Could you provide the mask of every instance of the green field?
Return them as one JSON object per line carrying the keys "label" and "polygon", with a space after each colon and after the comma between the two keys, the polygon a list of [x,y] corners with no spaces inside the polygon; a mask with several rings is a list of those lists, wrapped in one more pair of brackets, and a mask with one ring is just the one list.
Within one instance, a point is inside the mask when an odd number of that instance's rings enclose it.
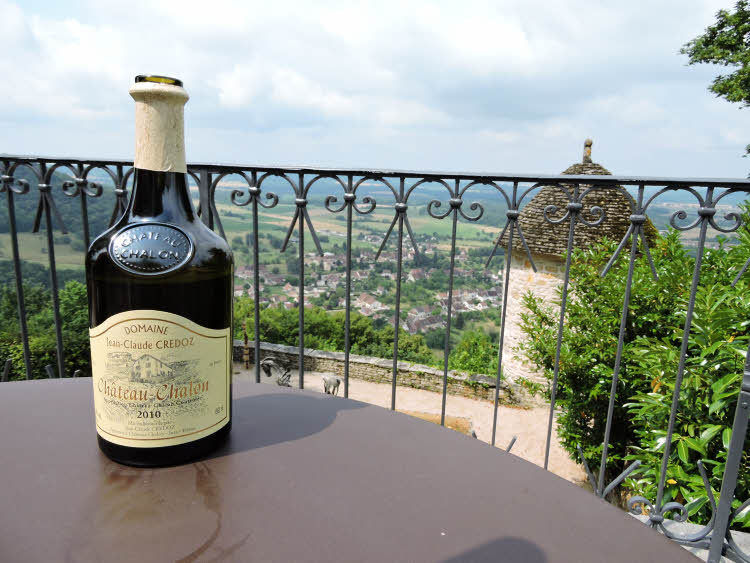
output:
{"label": "green field", "polygon": [[[47,240],[46,233],[18,233],[19,247],[19,252],[21,260],[37,263],[44,266],[49,266],[49,256],[47,252]],[[54,249],[57,268],[83,268],[84,260],[84,255],[82,251],[72,249],[71,244],[57,242]],[[0,236],[0,259],[12,259],[12,253],[10,235]],[[56,233],[56,239],[61,238]]]}

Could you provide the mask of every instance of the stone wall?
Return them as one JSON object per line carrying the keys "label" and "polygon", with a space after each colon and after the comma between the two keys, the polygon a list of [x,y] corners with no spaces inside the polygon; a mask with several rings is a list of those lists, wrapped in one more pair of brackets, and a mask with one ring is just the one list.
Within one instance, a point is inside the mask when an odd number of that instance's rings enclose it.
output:
{"label": "stone wall", "polygon": [[[495,378],[482,375],[472,375],[449,370],[447,388],[449,394],[484,400],[494,401],[495,387]],[[397,384],[418,389],[442,393],[443,370],[408,362],[399,362],[397,368]],[[350,378],[385,384],[391,384],[393,363],[391,360],[351,354],[350,359]],[[306,371],[332,373],[344,379],[344,353],[305,349],[304,354],[304,367]],[[500,381],[499,404],[528,406],[534,402],[521,387],[507,381]],[[298,366],[298,348],[262,342],[260,346],[260,355],[261,359],[272,355],[286,362],[293,371]],[[243,343],[239,340],[234,340],[234,362],[242,362],[243,352]],[[254,342],[249,342],[250,358],[254,358]]]}
{"label": "stone wall", "polygon": [[558,289],[562,284],[564,277],[564,262],[558,258],[536,254],[532,255],[538,272],[534,272],[526,254],[514,251],[512,257],[508,293],[507,312],[503,351],[504,378],[514,381],[520,376],[532,381],[547,384],[547,379],[515,349],[526,337],[521,330],[521,315],[524,311],[522,296],[530,290],[550,304],[559,303]]}

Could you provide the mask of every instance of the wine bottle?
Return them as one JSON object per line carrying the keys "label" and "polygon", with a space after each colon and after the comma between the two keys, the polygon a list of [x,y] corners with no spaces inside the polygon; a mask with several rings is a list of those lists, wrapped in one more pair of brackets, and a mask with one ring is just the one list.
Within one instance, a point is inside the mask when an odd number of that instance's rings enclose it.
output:
{"label": "wine bottle", "polygon": [[225,439],[231,427],[231,394],[233,261],[229,245],[200,221],[194,210],[188,190],[184,142],[184,105],[189,98],[180,80],[158,76],[137,76],[129,93],[135,101],[136,141],[133,188],[128,207],[122,217],[90,245],[85,262],[89,304],[91,359],[96,426],[99,447],[109,458],[124,464],[138,466],[161,466],[183,463],[207,454]]}

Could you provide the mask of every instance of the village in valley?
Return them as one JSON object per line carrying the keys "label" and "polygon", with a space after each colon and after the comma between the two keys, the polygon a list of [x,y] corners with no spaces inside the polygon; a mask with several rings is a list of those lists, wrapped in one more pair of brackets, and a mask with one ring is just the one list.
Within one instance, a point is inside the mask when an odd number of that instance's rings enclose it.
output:
{"label": "village in valley", "polygon": [[[435,284],[447,287],[447,269],[432,266],[410,267],[417,259],[414,249],[410,248],[403,253],[402,299],[400,328],[411,334],[445,330],[448,311],[449,294],[446,289],[427,289]],[[373,319],[377,325],[394,324],[395,309],[394,296],[397,256],[396,252],[382,252],[376,262],[376,251],[368,250],[353,251],[351,278],[351,305],[353,310]],[[346,251],[337,253],[325,252],[320,256],[313,252],[305,254],[305,307],[319,306],[330,311],[346,309]],[[501,278],[498,269],[478,271],[472,268],[454,267],[453,314],[481,312],[501,305]],[[290,283],[289,274],[275,273],[273,267],[261,264],[259,271],[261,305],[291,309],[299,306],[299,286],[295,283]],[[253,296],[254,269],[252,265],[243,265],[236,268],[235,296]],[[435,244],[422,244],[420,250],[426,256],[437,256],[439,251]],[[470,260],[467,249],[457,250],[456,264],[467,264]]]}

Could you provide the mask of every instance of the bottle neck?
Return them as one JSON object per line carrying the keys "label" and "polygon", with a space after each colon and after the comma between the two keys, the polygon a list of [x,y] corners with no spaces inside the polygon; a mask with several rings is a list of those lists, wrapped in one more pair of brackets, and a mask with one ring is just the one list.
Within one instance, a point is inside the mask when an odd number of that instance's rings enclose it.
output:
{"label": "bottle neck", "polygon": [[136,169],[164,172],[186,173],[184,134],[184,106],[189,97],[183,88],[162,84],[141,82],[133,85],[130,90],[130,95],[135,101],[135,152],[134,165]]}
{"label": "bottle neck", "polygon": [[196,214],[189,193],[185,174],[174,172],[160,172],[135,168],[134,174],[134,184],[129,206],[126,215],[129,221],[135,221],[147,219],[170,223],[192,222],[196,220]]}
{"label": "bottle neck", "polygon": [[128,90],[135,103],[135,130],[134,186],[127,214],[129,220],[149,219],[175,223],[195,221],[195,214],[187,187],[184,136],[184,106],[188,99],[187,92],[179,85],[145,81],[136,83]]}

